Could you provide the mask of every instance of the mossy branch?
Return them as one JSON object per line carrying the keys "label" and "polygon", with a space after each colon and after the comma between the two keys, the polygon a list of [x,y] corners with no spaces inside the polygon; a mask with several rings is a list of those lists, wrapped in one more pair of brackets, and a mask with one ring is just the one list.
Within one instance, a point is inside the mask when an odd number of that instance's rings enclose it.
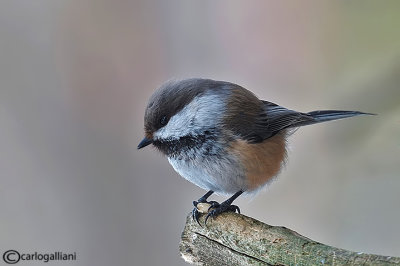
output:
{"label": "mossy branch", "polygon": [[287,228],[268,225],[246,216],[234,213],[223,213],[215,219],[209,219],[205,227],[204,222],[205,215],[200,216],[200,226],[192,218],[191,214],[188,215],[185,227],[181,237],[180,250],[182,256],[187,262],[200,265],[208,265],[212,266],[219,265],[321,265],[325,264],[332,265],[400,265],[400,257],[394,257],[375,255],[349,251],[329,246],[309,239]]}

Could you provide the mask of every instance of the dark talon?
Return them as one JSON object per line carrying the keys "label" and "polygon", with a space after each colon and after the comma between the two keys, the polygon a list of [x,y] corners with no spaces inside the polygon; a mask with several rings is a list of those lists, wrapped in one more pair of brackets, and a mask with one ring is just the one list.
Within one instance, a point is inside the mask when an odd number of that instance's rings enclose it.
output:
{"label": "dark talon", "polygon": [[211,201],[207,203],[211,204],[210,205],[210,206],[207,211],[210,212],[210,210],[214,208],[218,208],[220,205],[221,204],[215,201]]}
{"label": "dark talon", "polygon": [[[193,201],[193,205],[195,206],[192,211],[192,216],[193,220],[197,220],[196,221],[201,227],[200,221],[199,223],[200,212],[198,210],[197,206],[199,202],[200,201]],[[213,209],[218,208],[220,205],[221,204],[215,201],[209,201],[211,202],[203,201],[205,202],[201,202],[201,203],[206,203],[210,204],[210,206],[207,210],[208,213],[210,213],[210,210]]]}
{"label": "dark talon", "polygon": [[210,210],[207,215],[205,219],[205,224],[207,224],[207,221],[210,217],[215,218],[222,213],[227,212],[236,212],[240,213],[240,209],[238,206],[234,205],[229,205],[229,203],[224,202],[220,204],[217,205],[220,205],[213,208],[215,209]]}
{"label": "dark talon", "polygon": [[239,207],[235,205],[231,205],[233,207],[234,207],[233,213],[234,212],[238,212],[240,215],[241,211],[240,213],[240,208]]}
{"label": "dark talon", "polygon": [[207,221],[211,214],[212,213],[208,213],[205,219],[205,225],[207,225]]}
{"label": "dark talon", "polygon": [[238,191],[231,197],[225,201],[220,204],[214,202],[210,202],[212,203],[212,206],[210,206],[209,211],[205,219],[205,224],[206,224],[209,217],[213,217],[214,218],[218,216],[220,214],[224,212],[236,212],[240,213],[240,209],[238,206],[234,205],[232,205],[232,202],[239,196],[244,192],[242,191]]}
{"label": "dark talon", "polygon": [[192,216],[193,220],[194,220],[201,226],[200,222],[199,221],[199,216],[200,216],[198,211],[196,207],[194,208],[193,208],[192,212]]}
{"label": "dark talon", "polygon": [[215,192],[211,190],[209,191],[199,199],[197,201],[193,201],[193,204],[195,208],[192,211],[192,217],[194,221],[195,219],[197,223],[201,226],[200,222],[199,221],[200,213],[197,208],[197,205],[200,203],[210,203],[211,205],[218,202],[213,201],[209,202],[207,202],[207,198]]}
{"label": "dark talon", "polygon": [[208,192],[197,201],[193,201],[193,205],[196,207],[192,210],[192,218],[201,226],[199,219],[200,214],[196,206],[200,203],[207,203],[211,205],[208,209],[208,213],[205,219],[205,225],[207,224],[207,220],[211,217],[214,218],[218,216],[220,214],[224,212],[236,212],[240,213],[240,209],[237,205],[232,205],[232,202],[239,196],[244,192],[240,190],[240,191],[236,192],[233,196],[228,199],[220,204],[219,202],[213,201],[207,202],[207,198],[214,192],[212,191]]}
{"label": "dark talon", "polygon": [[193,208],[192,212],[192,216],[193,220],[194,220],[201,226],[200,222],[199,221],[200,213],[197,208],[197,206],[199,202],[197,201],[193,201],[193,206],[194,204],[195,208]]}

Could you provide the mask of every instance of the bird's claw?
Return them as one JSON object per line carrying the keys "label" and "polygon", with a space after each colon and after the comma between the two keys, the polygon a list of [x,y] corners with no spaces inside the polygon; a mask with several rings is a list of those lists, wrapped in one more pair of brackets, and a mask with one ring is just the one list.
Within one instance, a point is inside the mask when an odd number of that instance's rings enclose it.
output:
{"label": "bird's claw", "polygon": [[[226,201],[222,202],[221,204],[215,201],[209,201],[209,202],[206,200],[210,193],[214,192],[212,190],[198,200],[193,202],[194,207],[192,211],[192,218],[201,226],[200,222],[199,221],[200,213],[204,213],[207,212],[207,214],[205,220],[205,225],[207,224],[207,220],[211,217],[214,218],[224,212],[236,212],[240,213],[240,210],[238,206],[234,205],[231,204],[234,199],[238,196],[244,192],[240,191],[236,193],[236,194]],[[208,208],[203,206],[199,207],[198,208],[199,203],[209,204]]]}
{"label": "bird's claw", "polygon": [[193,207],[192,214],[192,219],[194,220],[201,226],[200,222],[199,221],[199,215],[200,217],[199,213],[200,214],[196,206],[194,209]]}
{"label": "bird's claw", "polygon": [[207,223],[207,221],[210,217],[215,218],[220,214],[224,212],[238,212],[240,215],[240,209],[238,206],[234,205],[227,204],[224,202],[220,204],[217,201],[216,204],[212,204],[209,209],[208,213],[205,219],[205,226]]}
{"label": "bird's claw", "polygon": [[[223,205],[216,201],[193,201],[193,205],[194,207],[192,211],[192,218],[201,226],[199,219],[201,213],[206,213],[207,211],[207,219],[212,211],[214,214],[214,210],[217,210]],[[211,216],[215,217],[219,214],[226,211],[233,211],[233,212],[237,211],[240,213],[239,207],[238,207],[234,205],[226,205],[229,207],[225,209],[227,210],[221,211],[216,211],[219,212]],[[202,208],[198,208],[198,203],[204,203],[210,205],[207,209]],[[206,219],[205,224],[207,221]],[[225,207],[221,207],[223,208],[225,208]]]}
{"label": "bird's claw", "polygon": [[218,208],[220,205],[221,204],[215,201],[212,201],[208,202],[210,205],[207,211],[207,212],[211,212],[209,211],[216,208]]}
{"label": "bird's claw", "polygon": [[[193,204],[195,208],[193,208],[192,213],[192,218],[201,226],[200,222],[199,221],[200,213],[205,213],[207,210],[207,212],[211,209],[209,208],[213,208],[220,205],[219,204],[219,203],[215,201],[212,201],[208,202],[205,200],[201,200],[201,199],[197,201],[193,201]],[[202,203],[210,205],[210,207],[208,208],[206,207],[205,209],[202,205],[202,209],[200,206],[200,208],[198,207],[199,203]]]}

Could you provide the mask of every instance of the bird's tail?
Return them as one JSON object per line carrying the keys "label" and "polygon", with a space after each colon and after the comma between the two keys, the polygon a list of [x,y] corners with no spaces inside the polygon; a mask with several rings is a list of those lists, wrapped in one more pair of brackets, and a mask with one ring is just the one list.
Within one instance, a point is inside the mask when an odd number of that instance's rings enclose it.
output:
{"label": "bird's tail", "polygon": [[328,121],[340,119],[347,118],[360,115],[375,115],[375,114],[356,111],[351,111],[331,110],[322,110],[318,111],[314,111],[304,114],[311,118],[304,121],[300,121],[293,126],[297,126],[295,127],[309,125]]}

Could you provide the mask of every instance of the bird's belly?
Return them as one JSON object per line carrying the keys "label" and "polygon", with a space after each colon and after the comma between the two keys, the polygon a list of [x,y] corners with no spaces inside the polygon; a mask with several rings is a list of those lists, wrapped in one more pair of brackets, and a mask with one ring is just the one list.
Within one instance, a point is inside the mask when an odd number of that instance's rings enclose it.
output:
{"label": "bird's belly", "polygon": [[189,181],[206,190],[212,190],[219,194],[231,194],[241,190],[247,190],[247,183],[244,170],[237,158],[236,157],[226,154],[222,156],[218,155],[203,157],[202,155],[189,158],[175,157],[168,157],[169,162],[180,175]]}

